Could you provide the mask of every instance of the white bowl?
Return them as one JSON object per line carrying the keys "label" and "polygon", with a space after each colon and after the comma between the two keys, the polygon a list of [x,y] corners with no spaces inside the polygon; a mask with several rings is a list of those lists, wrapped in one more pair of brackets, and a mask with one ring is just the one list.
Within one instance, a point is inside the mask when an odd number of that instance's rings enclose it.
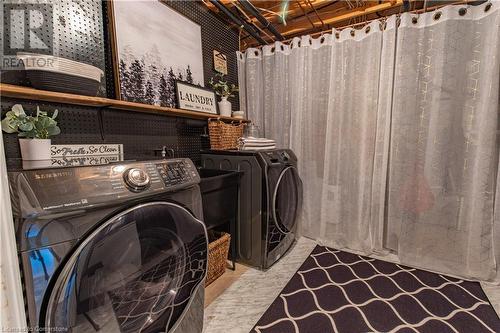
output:
{"label": "white bowl", "polygon": [[[60,57],[24,52],[17,52],[17,58],[23,61],[25,70],[32,70],[47,71],[83,77],[100,82],[101,78],[104,73],[102,70],[94,66]],[[49,66],[45,65],[48,61],[51,65]]]}

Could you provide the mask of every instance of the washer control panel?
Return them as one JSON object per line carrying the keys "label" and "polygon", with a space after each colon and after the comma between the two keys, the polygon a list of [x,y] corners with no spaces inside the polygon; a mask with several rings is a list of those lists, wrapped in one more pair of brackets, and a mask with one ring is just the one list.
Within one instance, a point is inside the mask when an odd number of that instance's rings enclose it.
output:
{"label": "washer control panel", "polygon": [[99,206],[130,199],[184,189],[200,182],[200,177],[192,161],[187,159],[170,159],[147,161],[113,163],[108,165],[89,166],[30,170],[14,173],[10,173],[11,181],[18,188],[26,189],[30,199],[25,202],[21,203],[27,215],[44,211],[60,211]]}
{"label": "washer control panel", "polygon": [[149,176],[147,172],[140,168],[130,168],[124,171],[123,176],[125,183],[129,189],[135,192],[141,191],[149,187],[151,181]]}
{"label": "washer control panel", "polygon": [[163,162],[156,164],[156,168],[160,176],[164,183],[168,187],[177,186],[177,185],[195,182],[199,182],[199,177],[195,167],[191,161],[183,159],[185,160],[167,160]]}

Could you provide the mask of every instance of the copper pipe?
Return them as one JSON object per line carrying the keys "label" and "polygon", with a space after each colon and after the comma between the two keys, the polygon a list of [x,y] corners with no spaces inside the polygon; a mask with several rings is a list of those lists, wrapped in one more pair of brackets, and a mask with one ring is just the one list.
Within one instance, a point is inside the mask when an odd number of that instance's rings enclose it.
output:
{"label": "copper pipe", "polygon": [[[451,5],[467,4],[476,1],[474,0],[461,0],[463,1],[458,1],[430,7],[426,8],[425,12],[430,12],[443,7]],[[352,28],[361,25],[365,25],[375,21],[383,21],[387,17],[374,19],[356,23],[334,28],[339,31],[348,28]],[[312,37],[322,35],[326,33],[330,33],[332,29],[327,29],[329,30],[325,30],[308,34]],[[408,13],[414,13],[416,14],[424,12],[424,8],[415,10],[408,11]],[[294,37],[281,41],[281,42],[286,44],[294,39]],[[256,48],[261,48],[260,44],[259,46],[253,46]],[[398,16],[401,14],[394,14]]]}
{"label": "copper pipe", "polygon": [[[345,21],[357,17],[382,11],[388,9],[394,8],[403,4],[403,0],[392,0],[389,2],[385,2],[372,6],[363,8],[359,8],[348,12],[349,13],[342,14],[323,20],[324,23],[329,25]],[[295,35],[301,33],[308,30],[300,27],[294,29],[283,32],[283,35]]]}
{"label": "copper pipe", "polygon": [[302,0],[298,0],[300,1],[297,1],[297,3],[301,10],[304,15],[305,15],[307,19],[310,23],[311,24],[313,29],[317,28],[316,27],[313,22],[310,18],[308,14],[304,9],[302,6],[301,1]]}
{"label": "copper pipe", "polygon": [[323,28],[325,25],[324,21],[321,18],[316,9],[312,4],[310,0],[306,0],[309,5],[313,10],[315,13],[317,17],[320,21],[322,25]]}

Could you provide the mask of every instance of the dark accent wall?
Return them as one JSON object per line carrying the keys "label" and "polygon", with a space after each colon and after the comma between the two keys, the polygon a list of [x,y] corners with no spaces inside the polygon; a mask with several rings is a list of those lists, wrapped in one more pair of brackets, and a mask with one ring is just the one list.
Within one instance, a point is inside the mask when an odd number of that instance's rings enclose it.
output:
{"label": "dark accent wall", "polygon": [[[237,63],[236,53],[239,49],[239,40],[238,35],[235,31],[231,29],[219,18],[212,12],[200,1],[162,1],[172,8],[187,17],[201,26],[205,85],[207,88],[209,79],[217,73],[213,69],[213,50],[216,49],[225,54],[228,58],[228,73],[227,78],[230,83],[238,84]],[[233,103],[233,110],[239,110],[239,98],[237,96],[229,100]]]}
{"label": "dark accent wall", "polygon": [[[52,111],[57,108],[60,112],[58,119],[62,134],[53,137],[53,144],[60,144],[123,143],[126,155],[154,155],[154,149],[160,148],[165,145],[176,150],[176,156],[192,158],[197,164],[199,160],[199,150],[208,148],[208,139],[206,135],[206,122],[178,117],[138,113],[104,108],[86,107],[63,104],[21,100],[10,98],[1,98],[1,111],[2,117],[16,103],[24,105],[26,111],[35,111],[38,104],[43,111]],[[217,49],[228,56],[228,81],[237,84],[237,73],[236,52],[239,47],[238,35],[227,27],[224,22],[217,17],[200,1],[165,1],[166,4],[200,25],[202,33],[203,54],[205,85],[215,73],[213,69],[213,50]],[[105,22],[88,33],[93,36],[103,36],[103,55],[105,64],[107,95],[113,98],[113,78],[111,58],[109,51],[106,9],[106,2],[97,2],[104,13],[103,19],[99,18],[99,22]],[[4,133],[4,138],[7,158],[16,158],[20,157],[17,135]],[[68,53],[69,58],[80,61],[94,64],[96,60],[85,57],[84,49],[76,54]],[[95,8],[96,0],[84,0],[80,2]],[[234,110],[240,108],[237,97],[232,100]],[[76,47],[68,44],[67,48]]]}
{"label": "dark accent wall", "polygon": [[[2,98],[1,109],[3,116],[15,103],[21,103],[26,112],[36,112],[37,104],[43,110],[51,112],[55,109],[59,110],[58,122],[61,128],[61,134],[52,138],[52,144],[85,144],[108,143],[120,143],[124,144],[125,158],[136,158],[139,154],[142,158],[155,157],[155,149],[161,149],[163,145],[175,150],[175,157],[187,157],[192,159],[196,164],[200,164],[200,150],[209,148],[209,141],[205,134],[206,128],[206,122],[202,120],[197,120],[153,114],[149,114],[99,108],[69,105],[36,101],[18,100],[10,98]],[[4,142],[7,158],[20,158],[20,152],[17,134],[3,134]]]}
{"label": "dark accent wall", "polygon": [[[104,20],[101,0],[85,0],[81,1],[65,0],[52,0],[36,4],[36,1],[20,1],[15,4],[3,4],[3,21],[5,32],[2,36],[4,47],[4,52],[11,56],[15,56],[18,51],[35,52],[28,48],[11,50],[5,46],[12,45],[10,42],[23,41],[26,47],[28,39],[23,37],[18,31],[11,31],[10,20],[10,9],[23,10],[25,21],[28,16],[28,10],[36,10],[37,14],[43,15],[44,19],[53,18],[49,22],[40,26],[36,35],[49,49],[37,49],[35,53],[54,55],[92,65],[106,71],[104,39]],[[28,81],[21,75],[22,71],[4,71],[4,65],[3,60],[0,64],[2,71],[2,82],[20,85],[29,85]],[[99,96],[106,96],[106,85],[104,81],[99,90]]]}

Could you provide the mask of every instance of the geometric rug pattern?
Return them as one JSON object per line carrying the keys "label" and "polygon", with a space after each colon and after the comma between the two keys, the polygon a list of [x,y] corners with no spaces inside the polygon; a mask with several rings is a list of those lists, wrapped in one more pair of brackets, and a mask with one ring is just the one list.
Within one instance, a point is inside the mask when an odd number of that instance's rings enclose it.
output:
{"label": "geometric rug pattern", "polygon": [[445,333],[449,332],[462,333],[500,332],[500,319],[491,305],[478,282],[467,281],[401,265],[337,250],[322,246],[316,247],[253,328],[252,332],[275,333],[298,332],[313,333],[411,332]]}

